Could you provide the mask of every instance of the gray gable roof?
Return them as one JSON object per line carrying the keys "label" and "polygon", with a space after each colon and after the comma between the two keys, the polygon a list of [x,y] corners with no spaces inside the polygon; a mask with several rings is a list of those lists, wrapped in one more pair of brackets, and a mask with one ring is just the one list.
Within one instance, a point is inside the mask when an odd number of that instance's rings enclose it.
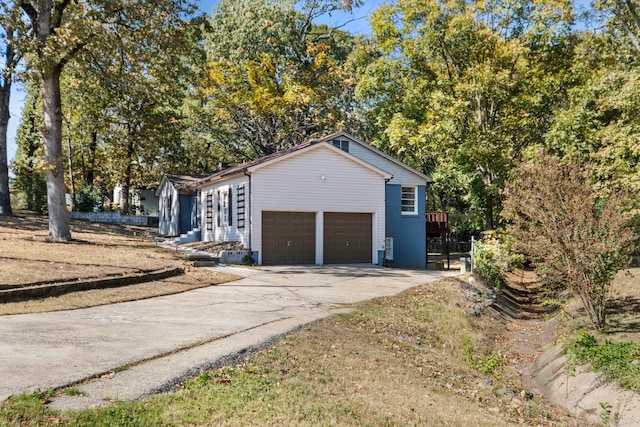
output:
{"label": "gray gable roof", "polygon": [[429,184],[433,182],[432,178],[416,170],[397,159],[385,153],[368,143],[357,138],[345,131],[340,131],[313,141],[317,142],[329,142],[336,139],[345,138],[350,140],[356,143],[381,157],[387,159],[393,163],[404,169],[408,172],[415,175]]}
{"label": "gray gable roof", "polygon": [[195,183],[206,177],[210,176],[210,174],[204,174],[182,175],[166,174],[168,181],[178,190],[182,189],[187,188],[194,183]]}
{"label": "gray gable roof", "polygon": [[[249,169],[307,148],[313,145],[326,142],[330,142],[339,137],[345,137],[365,147],[378,155],[383,157],[389,160],[429,183],[433,180],[428,176],[423,174],[394,158],[386,154],[374,147],[344,131],[340,131],[333,134],[320,138],[314,139],[310,139],[296,146],[286,149],[237,165],[218,171],[208,175],[165,175],[170,179],[169,177],[176,177],[177,180],[183,179],[179,185],[183,185],[181,189],[193,190],[197,187],[219,179],[239,174],[244,173]],[[185,181],[183,177],[189,177]]]}
{"label": "gray gable roof", "polygon": [[180,190],[193,191],[195,184],[206,177],[210,176],[210,174],[197,174],[185,175],[169,174],[165,174],[162,179],[160,183],[156,192],[156,196],[159,196],[161,189],[166,182],[171,183],[175,190],[180,191]]}

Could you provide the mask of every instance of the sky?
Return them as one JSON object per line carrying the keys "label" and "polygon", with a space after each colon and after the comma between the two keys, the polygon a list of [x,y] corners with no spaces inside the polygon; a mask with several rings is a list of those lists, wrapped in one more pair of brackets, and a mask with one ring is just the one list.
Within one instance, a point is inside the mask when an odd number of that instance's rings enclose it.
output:
{"label": "sky", "polygon": [[[355,34],[365,34],[370,32],[370,27],[366,18],[383,3],[383,0],[366,0],[364,5],[352,14],[340,13],[336,13],[326,17],[321,21],[331,26],[335,26],[342,25],[349,21],[345,28]],[[14,159],[17,148],[15,141],[16,131],[20,121],[24,99],[24,92],[19,85],[14,84],[12,90],[10,106],[10,113],[11,117],[9,121],[8,132],[8,158],[10,163]],[[207,14],[211,14],[215,6],[219,0],[201,0],[195,2],[198,6],[199,10]]]}

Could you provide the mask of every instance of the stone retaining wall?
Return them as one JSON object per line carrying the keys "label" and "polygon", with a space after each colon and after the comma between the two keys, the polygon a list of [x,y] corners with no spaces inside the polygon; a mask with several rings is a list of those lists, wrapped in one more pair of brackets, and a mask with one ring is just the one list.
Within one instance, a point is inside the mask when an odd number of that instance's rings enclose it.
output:
{"label": "stone retaining wall", "polygon": [[129,225],[154,227],[158,225],[158,217],[144,216],[123,215],[119,212],[88,212],[70,211],[70,218],[75,219],[84,220],[97,223],[124,224]]}
{"label": "stone retaining wall", "polygon": [[119,276],[101,278],[85,279],[87,280],[77,279],[71,281],[9,289],[0,290],[0,303],[22,301],[57,296],[72,292],[83,291],[94,289],[114,288],[164,279],[184,274],[184,269],[176,267],[170,267],[154,271],[127,274]]}

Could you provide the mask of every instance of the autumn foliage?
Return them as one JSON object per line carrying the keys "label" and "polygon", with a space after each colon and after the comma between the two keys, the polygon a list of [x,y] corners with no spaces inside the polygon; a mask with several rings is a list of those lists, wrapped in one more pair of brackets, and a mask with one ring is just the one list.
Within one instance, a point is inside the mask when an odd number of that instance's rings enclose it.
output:
{"label": "autumn foliage", "polygon": [[534,262],[546,282],[568,290],[580,298],[595,328],[601,330],[606,326],[607,304],[609,300],[612,279],[615,273],[625,267],[629,260],[637,237],[628,226],[629,220],[627,205],[629,198],[621,192],[603,197],[593,191],[589,173],[576,164],[564,166],[556,156],[540,155],[535,161],[523,163],[512,172],[512,179],[507,185],[504,192],[505,197],[502,215],[508,222],[507,230],[520,250]]}

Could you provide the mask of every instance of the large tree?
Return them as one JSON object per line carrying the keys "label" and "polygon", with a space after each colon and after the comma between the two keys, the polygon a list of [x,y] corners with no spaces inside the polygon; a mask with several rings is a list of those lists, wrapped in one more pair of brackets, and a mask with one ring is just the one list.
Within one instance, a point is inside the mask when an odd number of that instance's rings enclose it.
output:
{"label": "large tree", "polygon": [[22,119],[16,135],[16,141],[18,148],[12,168],[15,175],[14,190],[22,206],[29,210],[40,213],[46,211],[47,205],[45,170],[43,163],[43,143],[41,131],[42,125],[42,109],[41,92],[38,81],[25,81],[26,91],[25,101],[22,113]]}
{"label": "large tree", "polygon": [[8,124],[10,116],[10,100],[12,85],[20,57],[16,50],[16,27],[17,23],[14,15],[15,11],[3,2],[0,6],[0,215],[11,216],[12,212],[9,188],[8,162],[7,151],[7,140]]}
{"label": "large tree", "polygon": [[486,228],[494,228],[499,208],[499,190],[524,147],[541,137],[549,126],[555,94],[562,94],[561,82],[553,79],[558,71],[553,69],[550,58],[563,48],[571,17],[569,6],[563,2],[518,2],[514,3],[446,0],[399,0],[378,9],[371,18],[373,34],[359,46],[352,58],[358,73],[357,97],[364,104],[368,138],[380,147],[426,173],[450,175],[452,162],[465,177],[457,181],[469,185],[466,190],[456,192],[468,200],[467,207],[478,205],[484,213]]}
{"label": "large tree", "polygon": [[80,188],[92,189],[97,186],[104,190],[120,183],[123,191],[123,212],[129,212],[128,195],[132,187],[149,185],[158,181],[168,164],[179,161],[185,154],[181,147],[181,105],[189,79],[188,62],[186,58],[191,47],[187,42],[184,25],[171,26],[158,22],[152,31],[146,31],[142,34],[135,28],[123,28],[118,32],[119,42],[104,47],[99,51],[87,49],[80,53],[75,63],[69,65],[62,83],[68,101],[63,109],[65,124],[64,133],[70,155],[71,172]]}
{"label": "large tree", "polygon": [[215,9],[211,21],[211,30],[205,44],[208,57],[207,74],[194,98],[199,101],[194,104],[209,123],[199,128],[209,128],[213,150],[230,160],[240,161],[261,156],[298,143],[312,136],[334,130],[338,127],[353,128],[352,103],[353,78],[344,62],[352,47],[353,39],[347,32],[316,23],[318,16],[340,9],[351,9],[357,2],[320,0],[301,2],[297,10],[291,1],[250,0],[241,2],[222,0]]}
{"label": "large tree", "polygon": [[552,125],[545,139],[546,147],[567,161],[577,161],[592,165],[593,172],[598,178],[596,186],[604,191],[610,188],[627,189],[636,195],[640,193],[640,53],[625,35],[621,36],[618,22],[615,17],[608,21],[608,26],[602,31],[593,34],[587,33],[581,35],[571,69],[573,87],[568,91],[569,95],[567,104],[556,111]]}
{"label": "large tree", "polygon": [[68,0],[40,0],[36,1],[16,1],[11,6],[19,8],[23,12],[20,18],[28,24],[29,31],[22,33],[20,43],[29,69],[39,75],[42,85],[44,125],[42,130],[45,149],[44,159],[47,172],[47,200],[49,219],[49,239],[66,241],[71,239],[65,193],[62,141],[62,97],[60,87],[61,76],[66,65],[85,49],[101,49],[120,42],[118,32],[122,29],[134,29],[141,38],[162,36],[161,30],[178,22],[188,11],[184,0],[163,0],[152,2],[133,2],[121,0],[110,0],[79,2]]}

